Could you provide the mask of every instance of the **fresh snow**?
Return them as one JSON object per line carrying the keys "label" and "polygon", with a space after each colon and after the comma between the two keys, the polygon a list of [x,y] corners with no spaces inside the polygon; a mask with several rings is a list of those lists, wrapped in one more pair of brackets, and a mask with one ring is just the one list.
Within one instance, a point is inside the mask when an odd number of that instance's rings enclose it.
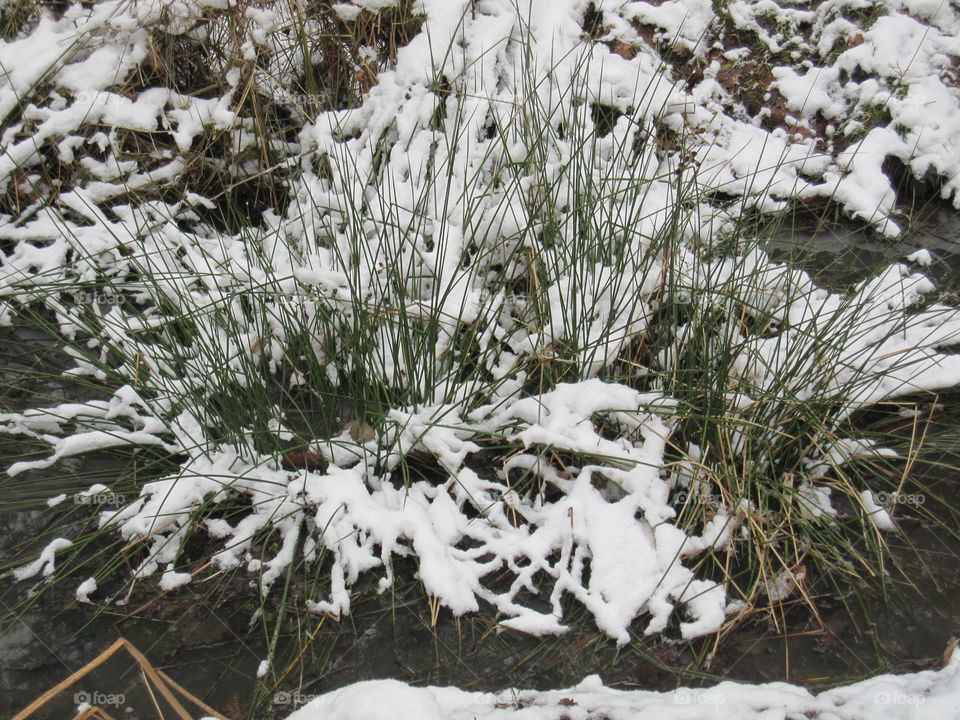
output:
{"label": "fresh snow", "polygon": [[[746,418],[765,392],[827,398],[839,405],[838,421],[871,404],[960,383],[960,311],[929,299],[936,286],[906,264],[895,264],[842,295],[817,287],[808,275],[754,250],[735,258],[705,258],[692,248],[728,233],[742,210],[775,211],[791,200],[830,199],[891,237],[899,232],[885,159],[898,158],[919,178],[940,177],[944,199],[960,204],[959,14],[948,4],[886,0],[878,21],[861,29],[828,1],[808,10],[742,1],[727,3],[732,26],[752,29],[775,60],[768,90],[783,99],[783,127],[763,113],[753,115],[720,83],[725,70],[751,61],[750,51],[723,45],[714,3],[703,0],[592,3],[600,18],[595,39],[584,39],[588,0],[422,0],[423,29],[386,64],[358,107],[305,117],[298,137],[271,148],[284,159],[274,169],[249,161],[249,176],[284,168],[290,201],[232,235],[202,222],[197,212],[215,202],[191,190],[175,201],[133,199],[185,176],[190,153],[207,133],[221,132],[240,150],[251,150],[256,126],[238,108],[241,73],[223,65],[224,95],[203,99],[156,87],[126,96],[120,86],[150,53],[148,28],[164,21],[173,35],[227,3],[202,0],[108,1],[43,12],[33,28],[0,44],[0,116],[5,117],[0,185],[16,194],[43,183],[44,146],[83,168],[48,200],[1,219],[0,322],[11,323],[24,302],[44,306],[65,338],[79,342],[70,374],[104,380],[104,363],[125,380],[110,399],[0,414],[0,430],[47,443],[49,456],[8,468],[15,477],[79,454],[117,446],[152,447],[182,458],[179,470],[144,485],[135,499],[100,514],[100,525],[147,549],[135,573],[172,592],[193,578],[178,562],[190,533],[206,532],[215,543],[214,566],[259,572],[264,592],[295,562],[324,560],[330,583],[306,608],[338,618],[351,613],[351,594],[361,575],[379,574],[383,591],[393,583],[394,559],[413,556],[424,591],[455,616],[493,607],[504,629],[537,634],[564,633],[564,602],[573,597],[619,643],[629,642],[636,620],[648,635],[675,625],[683,639],[716,632],[732,609],[724,586],[695,575],[697,555],[726,547],[748,507],[724,507],[696,533],[677,527],[671,493],[690,478],[664,464],[677,401],[652,379],[643,392],[598,378],[649,327],[673,273],[683,291],[668,300],[702,304],[703,313],[732,298],[770,320],[767,333],[733,329],[738,390],[728,394],[730,418]],[[242,441],[225,443],[196,398],[210,398],[212,376],[249,388],[251,366],[279,375],[291,363],[292,327],[314,334],[310,352],[327,378],[365,371],[415,400],[389,410],[375,433],[342,428],[310,441],[330,465],[289,469],[256,448],[252,427]],[[235,56],[265,59],[251,89],[303,116],[283,85],[299,73],[290,57],[292,10],[279,1],[252,8]],[[778,685],[747,693],[732,685],[721,718],[781,704],[851,717],[861,692],[907,692],[908,684],[881,679],[816,697]],[[801,511],[823,523],[836,516],[828,490],[810,484],[832,465],[880,450],[841,437],[806,459]],[[386,685],[372,689],[397,695],[422,717],[508,712],[471,695]],[[587,201],[566,170],[578,161],[599,193],[586,219],[617,234],[616,262],[581,241],[573,216]],[[616,716],[672,702],[667,695],[602,693],[593,681],[571,691],[579,704]],[[557,347],[574,347],[575,380],[531,392],[530,360],[551,358]],[[664,65],[641,31],[706,64],[695,86]],[[105,279],[130,302],[67,302],[62,291]],[[416,359],[399,352],[402,329],[420,324],[436,327],[436,343]],[[442,479],[392,482],[403,457],[434,457]],[[71,544],[60,537],[14,575],[21,580],[54,574],[56,554]],[[163,152],[127,158],[121,138],[134,132],[169,134]],[[541,244],[537,208],[550,200],[568,220],[551,248]],[[534,258],[552,271],[536,304],[514,288]],[[952,671],[913,677],[933,708],[954,685]],[[677,213],[676,183],[695,181],[705,197],[733,199],[719,208],[700,200]],[[605,106],[615,117],[606,136],[578,145],[578,129],[593,129],[592,106]],[[477,471],[489,438],[516,449],[501,468]],[[195,338],[174,352],[155,339],[188,318]],[[655,244],[677,218],[688,245],[661,256]],[[369,318],[369,349],[349,354],[354,316]],[[334,8],[346,20],[392,4],[386,0],[363,0]],[[865,488],[862,508],[882,531],[896,526]],[[538,111],[548,133],[541,143],[524,134],[523,113]],[[460,359],[458,342],[471,331],[485,354]],[[463,380],[458,369],[475,359],[487,385]],[[517,491],[510,470],[527,472],[538,487]],[[250,501],[248,515],[217,515],[236,500]],[[269,430],[293,437],[281,407]],[[582,466],[561,467],[557,453],[581,458]],[[552,717],[561,711],[545,705],[527,716]],[[336,716],[340,693],[320,701]],[[676,348],[654,348],[667,367]],[[97,586],[88,579],[76,592],[84,600]],[[922,268],[931,257],[920,252],[907,259]],[[243,301],[264,297],[260,316]],[[278,543],[257,542],[272,529]],[[457,92],[438,92],[443,77]],[[639,185],[643,201],[625,199]]]}
{"label": "fresh snow", "polygon": [[13,574],[15,579],[20,581],[40,575],[47,577],[51,576],[55,570],[56,552],[72,547],[73,543],[69,540],[64,538],[57,538],[46,545],[38,557],[32,562],[15,570]]}
{"label": "fresh snow", "polygon": [[89,596],[96,591],[98,586],[95,578],[88,578],[79,585],[76,590],[76,597],[79,602],[83,602],[85,603],[90,602]]}
{"label": "fresh snow", "polygon": [[656,718],[660,720],[784,720],[788,718],[815,718],[821,720],[920,720],[957,718],[960,714],[960,664],[954,659],[941,671],[924,671],[909,675],[885,675],[815,694],[803,688],[783,683],[756,685],[727,682],[705,688],[681,688],[665,692],[638,690],[623,691],[605,687],[597,676],[588,676],[579,684],[566,690],[536,691],[510,690],[497,693],[467,692],[453,688],[437,687],[414,688],[392,679],[361,682],[322,695],[290,715],[289,720],[495,720],[499,719],[548,720],[604,718],[611,720],[633,720],[637,718]]}

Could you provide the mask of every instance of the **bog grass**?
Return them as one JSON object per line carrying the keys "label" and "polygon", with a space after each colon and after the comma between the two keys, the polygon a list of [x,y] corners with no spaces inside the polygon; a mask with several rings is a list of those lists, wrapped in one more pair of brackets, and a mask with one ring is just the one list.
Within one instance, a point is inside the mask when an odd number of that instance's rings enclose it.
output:
{"label": "bog grass", "polygon": [[[697,560],[698,573],[724,582],[742,607],[734,622],[767,611],[780,624],[785,604],[805,603],[815,616],[819,594],[842,586],[883,587],[888,578],[887,538],[867,516],[860,491],[905,489],[927,438],[919,419],[907,437],[871,432],[855,399],[882,376],[857,373],[874,361],[869,347],[851,358],[848,348],[861,337],[897,332],[862,288],[840,293],[837,310],[820,324],[788,326],[781,305],[808,297],[809,287],[792,276],[772,290],[776,273],[760,250],[769,238],[754,224],[732,220],[714,235],[701,235],[696,216],[706,203],[693,168],[667,160],[670,145],[691,141],[649,125],[656,88],[638,89],[644,104],[629,115],[589,101],[585,84],[545,95],[523,36],[517,102],[483,126],[489,141],[463,149],[474,124],[475,99],[462,80],[435,71],[431,124],[437,136],[425,156],[397,146],[386,131],[366,165],[345,142],[311,161],[320,187],[356,189],[333,211],[318,195],[293,199],[299,170],[288,155],[291,130],[319,111],[356,105],[376,80],[362,48],[372,46],[387,62],[419,27],[409,4],[344,25],[323,2],[316,17],[302,17],[284,65],[245,65],[237,106],[255,142],[235,153],[230,135],[208,137],[191,151],[188,173],[163,190],[165,200],[192,190],[212,201],[189,223],[131,188],[129,211],[143,234],[108,263],[100,254],[86,254],[75,223],[63,222],[79,271],[27,277],[8,298],[18,318],[59,338],[83,371],[70,379],[105,398],[122,385],[132,385],[150,413],[171,423],[186,410],[205,432],[172,460],[227,445],[242,456],[315,471],[368,435],[378,439],[370,461],[381,475],[408,486],[412,477],[446,481],[435,459],[402,452],[397,439],[405,429],[391,410],[441,407],[431,422],[461,426],[476,409],[593,377],[676,398],[663,474],[671,480],[678,525],[693,535],[723,514],[734,529],[727,547],[708,551]],[[290,563],[269,595],[256,599],[265,648],[271,659],[292,622],[304,649],[314,637],[293,607],[325,586],[329,564],[322,549],[313,563]],[[105,583],[121,569],[137,567],[147,553],[145,539],[123,542],[74,508],[57,523],[78,522],[74,544],[53,579],[93,574]],[[235,11],[195,51],[195,61],[228,63],[245,19]],[[237,571],[218,572],[200,534],[175,559],[213,592]],[[199,502],[186,526],[194,532],[212,515],[238,521],[251,511],[248,499]],[[318,244],[337,279],[334,291],[300,273],[308,240]],[[896,446],[901,456],[830,452],[849,437]],[[154,77],[178,84],[180,56],[162,51],[151,56]],[[488,432],[473,439],[500,464],[520,447]],[[836,516],[813,512],[806,493],[813,485],[832,489]],[[559,471],[606,459],[544,450],[543,457]],[[543,477],[519,477],[518,493],[532,503],[551,490]],[[278,550],[280,515],[256,537],[264,557]],[[71,169],[45,161],[37,171],[48,188],[67,180]],[[297,71],[297,98],[272,95],[288,78],[275,68]],[[138,451],[155,476],[171,461],[156,450]],[[392,171],[406,152],[413,185]],[[134,494],[143,481],[142,470],[116,491]],[[332,68],[339,73],[325,95],[316,89]],[[407,577],[392,592],[407,598],[416,584]],[[5,212],[23,219],[23,205],[8,197]],[[776,338],[775,355],[757,353],[756,344]],[[610,437],[630,439],[630,429],[608,424]],[[273,687],[281,685],[290,670],[273,667]],[[456,222],[437,223],[448,208],[457,208]],[[767,234],[783,220],[764,215]],[[114,599],[131,589],[115,586]]]}

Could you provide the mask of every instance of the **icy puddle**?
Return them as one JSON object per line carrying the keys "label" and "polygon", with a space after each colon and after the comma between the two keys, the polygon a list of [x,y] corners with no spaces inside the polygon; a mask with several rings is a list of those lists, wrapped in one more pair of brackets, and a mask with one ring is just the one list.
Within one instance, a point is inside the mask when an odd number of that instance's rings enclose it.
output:
{"label": "icy puddle", "polygon": [[813,274],[817,283],[835,288],[841,288],[869,275],[878,268],[903,260],[919,249],[930,251],[930,265],[924,271],[937,281],[940,286],[954,292],[960,289],[960,217],[956,210],[937,203],[914,212],[914,225],[897,240],[857,231],[851,223],[826,226],[814,222],[800,223],[796,229],[786,230],[766,246],[773,257],[781,260],[800,257],[804,268]]}

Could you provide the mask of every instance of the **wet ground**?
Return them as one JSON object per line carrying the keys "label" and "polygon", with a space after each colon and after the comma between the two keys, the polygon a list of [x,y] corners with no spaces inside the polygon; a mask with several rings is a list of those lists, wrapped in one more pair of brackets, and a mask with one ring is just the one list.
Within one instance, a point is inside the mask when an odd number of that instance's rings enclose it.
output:
{"label": "wet ground", "polygon": [[[928,429],[929,448],[912,468],[910,490],[929,499],[921,510],[906,506],[898,518],[903,532],[890,538],[897,567],[874,594],[812,587],[818,614],[798,603],[782,616],[758,615],[716,646],[713,638],[690,644],[644,639],[640,622],[633,642],[619,649],[570,610],[574,631],[560,639],[539,639],[498,630],[493,617],[480,615],[455,621],[442,613],[433,629],[427,600],[416,583],[401,584],[380,597],[371,591],[358,594],[353,615],[338,622],[305,614],[294,581],[281,611],[280,592],[261,602],[246,576],[220,576],[157,599],[151,587],[135,586],[122,604],[105,608],[75,602],[72,584],[63,584],[32,598],[29,587],[4,583],[0,589],[0,716],[10,716],[48,688],[86,665],[120,636],[129,639],[159,670],[228,717],[282,718],[313,695],[362,679],[388,676],[419,683],[454,684],[470,689],[566,687],[593,671],[619,687],[665,688],[726,677],[750,681],[789,680],[820,688],[885,671],[907,671],[937,666],[950,636],[960,632],[960,540],[923,515],[951,518],[951,508],[959,507],[960,394],[944,395]],[[137,492],[140,483],[163,470],[154,459],[99,454],[0,481],[0,561],[5,567],[47,538],[77,530],[94,513],[72,495],[98,481],[112,486],[118,494]],[[960,221],[955,212],[938,205],[915,221],[906,240],[893,243],[851,230],[847,225],[796,229],[770,245],[771,252],[795,255],[797,248],[806,248],[804,264],[830,285],[847,283],[881,262],[899,259],[919,246],[932,250],[936,260],[929,270],[947,294],[960,289]],[[92,394],[58,377],[66,362],[50,338],[32,327],[0,329],[4,350],[0,407],[13,411],[43,398],[50,403]],[[139,664],[118,653],[49,704],[34,717],[69,717],[75,699],[99,699],[115,717],[148,718],[159,716]],[[0,436],[0,457],[4,466],[40,451],[20,438]],[[276,683],[258,683],[255,670],[273,646]],[[118,546],[105,541],[102,547],[83,548],[99,562],[116,556]],[[46,498],[65,492],[72,498],[54,510],[45,506]],[[256,612],[264,612],[270,622],[250,625]],[[913,432],[913,424],[898,421],[901,435]]]}

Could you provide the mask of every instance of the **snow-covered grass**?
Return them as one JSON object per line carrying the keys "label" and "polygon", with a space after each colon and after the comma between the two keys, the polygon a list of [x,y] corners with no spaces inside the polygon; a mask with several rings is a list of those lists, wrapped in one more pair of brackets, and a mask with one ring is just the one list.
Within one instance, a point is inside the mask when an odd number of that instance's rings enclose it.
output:
{"label": "snow-covered grass", "polygon": [[[844,293],[818,288],[804,271],[772,261],[740,220],[747,212],[771,214],[797,198],[833,197],[845,210],[893,233],[892,204],[870,140],[838,150],[725,114],[701,85],[686,89],[638,34],[645,12],[661,23],[684,4],[552,2],[549,10],[500,0],[473,3],[427,0],[402,7],[380,28],[375,3],[327,5],[314,17],[295,4],[106,3],[38,13],[1,45],[4,203],[0,318],[30,317],[62,337],[76,363],[69,375],[104,388],[103,400],[55,405],[2,415],[3,430],[49,444],[49,457],[11,465],[14,477],[96,449],[125,447],[171,456],[178,470],[147,482],[127,504],[100,513],[97,532],[124,539],[136,578],[153,577],[164,591],[239,567],[256,575],[263,591],[305,576],[309,611],[344,617],[360,576],[376,572],[388,589],[397,557],[415,557],[425,594],[456,615],[492,607],[507,629],[562,634],[570,598],[587,608],[600,629],[622,644],[639,618],[648,634],[673,628],[685,639],[720,630],[728,619],[805,588],[804,577],[880,575],[884,538],[894,523],[866,484],[871,466],[891,455],[860,432],[856,414],[879,403],[960,383],[960,311],[930,299],[935,285],[908,264],[895,264]],[[809,87],[784,71],[774,74],[789,101],[807,92],[827,118],[842,112],[826,100],[837,88]],[[56,557],[75,539],[58,538],[16,573],[17,579],[56,577]],[[685,18],[708,23],[680,43],[702,36],[714,11],[691,1]],[[181,78],[176,52],[193,52],[206,65]],[[209,549],[199,561],[185,549],[199,537]],[[329,81],[320,113],[310,87]],[[353,41],[326,47],[333,29]],[[332,56],[347,80],[330,81]],[[686,51],[706,62],[707,50],[693,43]],[[84,581],[81,595],[99,602],[98,592]],[[101,587],[107,570],[87,562]]]}

